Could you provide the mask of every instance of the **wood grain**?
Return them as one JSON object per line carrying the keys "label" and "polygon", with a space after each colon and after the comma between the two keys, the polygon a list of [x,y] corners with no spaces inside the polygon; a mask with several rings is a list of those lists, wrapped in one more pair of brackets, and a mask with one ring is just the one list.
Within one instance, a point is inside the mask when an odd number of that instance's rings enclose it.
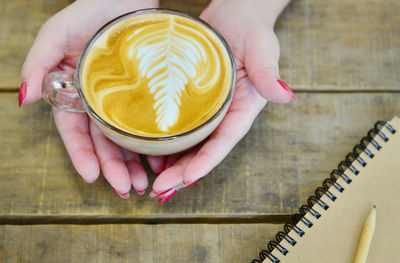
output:
{"label": "wood grain", "polygon": [[41,25],[51,16],[73,1],[74,0],[40,0],[36,1],[22,0],[14,1],[0,1],[0,13],[1,11],[0,21],[0,89],[14,89],[19,88],[21,80],[20,75],[21,68],[26,55]]}
{"label": "wood grain", "polygon": [[[281,58],[280,62],[281,76],[294,90],[371,90],[399,90],[400,52],[400,2],[396,0],[391,0],[383,2],[375,0],[332,0],[328,2],[316,0],[299,1],[293,0],[277,23],[276,30],[281,46]],[[40,0],[34,1],[21,0],[17,1],[0,1],[0,9],[2,13],[0,27],[0,89],[15,90],[20,86],[20,70],[24,59],[30,47],[41,24],[49,17],[70,3],[72,0]],[[209,0],[162,0],[160,6],[181,10],[197,16],[206,6]]]}
{"label": "wood grain", "polygon": [[246,225],[237,224],[231,225],[143,225],[70,225],[0,226],[0,262],[14,263],[21,262],[55,262],[59,263],[66,262],[163,262],[167,263],[171,262],[249,262],[258,255],[260,249],[265,248],[267,241],[278,231],[282,229],[282,225],[268,225],[264,224]]}
{"label": "wood grain", "polygon": [[383,2],[375,0],[343,0],[323,1],[313,0],[299,1],[293,0],[279,20],[277,26],[277,34],[281,44],[281,57],[280,61],[281,77],[295,89],[308,90],[399,90],[400,52],[400,14],[400,1],[392,0]]}
{"label": "wood grain", "polygon": [[345,156],[378,119],[389,119],[400,113],[400,94],[396,93],[299,93],[297,102],[286,105],[269,104],[256,120],[250,132],[212,173],[196,184],[178,193],[164,205],[160,205],[146,195],[140,197],[133,194],[129,200],[120,200],[103,178],[90,185],[84,183],[75,172],[56,130],[49,106],[43,102],[17,110],[17,93],[4,93],[0,97],[0,160],[0,210],[0,217],[9,218],[16,216],[61,216],[88,217],[92,216],[111,217],[173,218],[257,216],[293,214],[328,174]]}
{"label": "wood grain", "polygon": [[[250,132],[215,170],[203,180],[179,193],[162,206],[147,196],[133,195],[128,201],[118,198],[103,178],[91,185],[84,184],[76,173],[56,130],[50,108],[44,101],[18,110],[16,91],[20,84],[20,70],[24,59],[40,27],[49,17],[72,2],[72,0],[0,1],[0,161],[0,262],[250,262],[282,226],[278,224],[251,224],[255,222],[281,222],[288,219],[346,154],[378,119],[388,119],[400,114],[399,72],[400,68],[400,2],[396,0],[381,1],[371,0],[292,1],[277,22],[276,31],[281,44],[280,75],[297,93],[297,102],[286,105],[269,104],[256,120]],[[161,0],[161,7],[177,9],[198,16],[210,0]],[[169,224],[112,224],[122,222],[163,223]],[[247,224],[229,224],[225,222],[247,222]],[[9,225],[20,223],[29,225]]]}

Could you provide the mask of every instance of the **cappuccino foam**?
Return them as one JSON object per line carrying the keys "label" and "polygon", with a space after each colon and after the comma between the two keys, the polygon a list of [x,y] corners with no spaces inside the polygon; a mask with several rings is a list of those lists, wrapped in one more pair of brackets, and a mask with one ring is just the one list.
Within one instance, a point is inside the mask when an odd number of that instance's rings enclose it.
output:
{"label": "cappuccino foam", "polygon": [[82,86],[85,97],[92,108],[98,115],[110,124],[120,129],[133,134],[149,137],[161,137],[181,134],[199,126],[208,120],[220,109],[227,97],[232,83],[232,67],[229,55],[224,46],[215,33],[201,24],[188,18],[170,14],[148,14],[126,19],[105,31],[94,43],[85,59],[82,72]]}

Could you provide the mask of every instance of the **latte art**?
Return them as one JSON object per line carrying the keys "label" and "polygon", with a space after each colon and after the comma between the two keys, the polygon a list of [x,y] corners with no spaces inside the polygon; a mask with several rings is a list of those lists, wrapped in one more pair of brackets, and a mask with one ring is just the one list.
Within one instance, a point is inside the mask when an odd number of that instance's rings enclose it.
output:
{"label": "latte art", "polygon": [[150,14],[128,19],[110,28],[97,39],[86,58],[83,69],[83,90],[90,105],[101,117],[114,126],[133,134],[155,137],[180,134],[196,128],[209,119],[218,111],[226,99],[231,83],[232,71],[228,54],[215,34],[203,25],[184,17],[168,14]]}
{"label": "latte art", "polygon": [[[208,40],[194,29],[176,23],[171,16],[161,29],[157,24],[153,25],[149,25],[131,35],[128,40],[133,39],[135,41],[130,41],[129,58],[135,56],[139,64],[139,69],[141,73],[141,77],[145,77],[149,80],[148,85],[153,96],[155,102],[153,107],[156,111],[156,122],[159,129],[163,131],[168,131],[170,127],[176,124],[180,110],[182,91],[185,90],[188,80],[200,75],[201,68],[198,67],[199,63],[204,65],[208,62],[212,63],[216,63],[217,72],[208,72],[211,68],[205,66],[201,76],[194,81],[195,88],[200,89],[205,89],[215,84],[216,80],[219,75],[219,61],[215,59],[218,55],[215,49]],[[144,30],[148,30],[153,32],[143,37],[135,39],[134,36]],[[209,82],[200,86],[199,82],[203,80],[207,75]],[[203,40],[209,45],[204,48],[199,40]],[[211,57],[206,55],[206,49],[212,50]],[[185,36],[185,30],[191,33]]]}

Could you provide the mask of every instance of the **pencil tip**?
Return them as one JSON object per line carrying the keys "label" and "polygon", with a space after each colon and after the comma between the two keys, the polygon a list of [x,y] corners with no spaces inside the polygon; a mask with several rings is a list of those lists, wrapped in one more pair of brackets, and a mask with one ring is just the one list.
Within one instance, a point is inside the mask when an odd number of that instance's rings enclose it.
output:
{"label": "pencil tip", "polygon": [[376,205],[374,205],[373,208],[376,209]]}

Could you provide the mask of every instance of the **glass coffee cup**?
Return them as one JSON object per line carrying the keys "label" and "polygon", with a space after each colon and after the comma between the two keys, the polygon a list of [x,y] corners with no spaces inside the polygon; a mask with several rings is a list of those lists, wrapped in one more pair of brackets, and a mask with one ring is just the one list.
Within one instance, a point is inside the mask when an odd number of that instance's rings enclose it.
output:
{"label": "glass coffee cup", "polygon": [[[124,148],[139,153],[151,155],[167,155],[185,150],[199,143],[212,133],[223,119],[230,105],[235,87],[236,73],[235,65],[232,53],[227,43],[219,33],[204,21],[181,12],[164,9],[144,9],[125,14],[112,20],[99,29],[89,41],[80,56],[75,72],[56,71],[49,74],[45,79],[42,93],[43,99],[52,105],[68,111],[77,112],[86,112],[90,118],[110,140]],[[217,66],[225,73],[224,90],[214,111],[210,111],[209,116],[200,123],[189,129],[184,129],[174,133],[170,132],[153,134],[145,134],[126,129],[117,122],[110,119],[96,108],[94,103],[90,101],[88,88],[84,88],[86,69],[89,64],[88,59],[94,51],[94,46],[116,29],[124,29],[123,24],[135,19],[150,18],[156,21],[170,16],[178,21],[189,22],[181,27],[182,31],[178,35],[185,39],[190,39],[181,33],[191,29],[206,32],[218,43],[218,54],[224,53],[227,57]],[[201,47],[196,47],[197,43],[188,41],[187,49],[177,53],[178,59],[187,58],[193,62],[201,59]],[[187,62],[183,62],[182,72],[177,75],[182,76],[188,82],[187,78],[181,74],[191,74]],[[203,75],[220,74],[213,69]],[[148,70],[154,72],[158,65],[154,66],[148,65]],[[185,101],[176,101],[175,97],[173,102],[177,105],[184,105]],[[205,88],[198,97],[205,96],[209,93]],[[136,114],[131,118],[133,123],[141,114]],[[158,123],[158,127],[162,130],[168,126]],[[151,61],[153,52],[149,54],[146,61]],[[217,53],[210,54],[209,58],[216,61],[214,57]],[[179,114],[187,115],[183,108]],[[183,79],[181,77],[176,83],[182,83]],[[157,97],[158,93],[153,93],[152,97]],[[158,112],[166,108],[158,107]],[[195,55],[189,54],[192,48]],[[147,50],[151,47],[146,47],[141,50]],[[144,56],[140,49],[139,52],[143,58]],[[192,108],[191,113],[198,111]],[[200,79],[197,84],[205,81]],[[165,94],[159,89],[159,94]],[[145,83],[155,82],[150,80]],[[177,46],[183,46],[181,42]],[[160,53],[155,52],[154,56]],[[180,69],[178,64],[176,69]],[[179,99],[184,100],[184,96]],[[183,93],[179,90],[178,94]],[[150,73],[144,76],[152,75]]]}

